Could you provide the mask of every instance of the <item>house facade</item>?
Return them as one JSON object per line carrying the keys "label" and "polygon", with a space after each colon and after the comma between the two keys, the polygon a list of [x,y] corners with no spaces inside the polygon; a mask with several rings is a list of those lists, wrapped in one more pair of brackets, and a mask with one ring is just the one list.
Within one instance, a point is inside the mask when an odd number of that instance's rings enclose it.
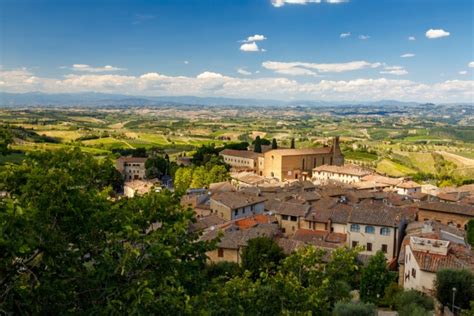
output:
{"label": "house facade", "polygon": [[214,214],[226,220],[233,220],[258,214],[262,214],[264,211],[264,203],[266,198],[259,196],[254,196],[238,192],[223,192],[211,196],[210,201],[210,206],[211,214]]}
{"label": "house facade", "polygon": [[116,160],[116,169],[124,176],[125,181],[138,180],[144,180],[146,171],[145,164],[148,158],[140,157],[121,157]]}

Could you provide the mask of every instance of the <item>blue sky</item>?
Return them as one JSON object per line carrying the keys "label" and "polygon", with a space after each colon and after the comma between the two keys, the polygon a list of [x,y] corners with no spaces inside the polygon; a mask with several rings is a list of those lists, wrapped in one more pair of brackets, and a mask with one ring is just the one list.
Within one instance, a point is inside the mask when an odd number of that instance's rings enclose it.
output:
{"label": "blue sky", "polygon": [[90,1],[2,0],[0,4],[0,90],[14,92],[42,91],[47,92],[77,92],[90,91],[144,95],[188,95],[244,97],[287,99],[359,100],[393,99],[440,102],[473,101],[474,89],[474,2],[467,0],[261,0],[222,0]]}

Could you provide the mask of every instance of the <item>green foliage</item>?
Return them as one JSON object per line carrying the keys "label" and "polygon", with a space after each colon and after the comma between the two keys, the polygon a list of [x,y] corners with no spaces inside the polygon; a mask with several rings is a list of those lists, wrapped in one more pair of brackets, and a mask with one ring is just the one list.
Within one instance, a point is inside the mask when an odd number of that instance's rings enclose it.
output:
{"label": "green foliage", "polygon": [[272,141],[272,147],[270,148],[274,149],[277,149],[278,147],[277,142],[275,138],[273,138]]}
{"label": "green foliage", "polygon": [[192,188],[203,188],[207,187],[212,183],[221,182],[229,180],[230,176],[229,172],[225,166],[220,164],[213,164],[212,162],[208,162],[206,165],[187,167],[181,167],[177,169],[174,175],[174,186],[176,191],[180,193],[184,193],[187,189]]}
{"label": "green foliage", "polygon": [[210,161],[213,157],[217,156],[220,151],[223,148],[217,148],[213,142],[212,144],[206,145],[201,145],[198,149],[197,147],[196,151],[193,156],[192,160],[193,164],[198,165],[198,166],[203,165]]}
{"label": "green foliage", "polygon": [[255,138],[254,145],[254,152],[259,153],[263,152],[262,151],[262,146],[261,148],[262,144],[261,141],[260,136],[258,136]]}
{"label": "green foliage", "polygon": [[463,309],[466,309],[470,307],[470,301],[474,300],[474,275],[472,271],[464,269],[460,270],[446,269],[438,271],[436,275],[435,288],[436,286],[436,296],[442,305],[452,306],[452,300],[453,288],[456,288],[455,301],[455,305]]}
{"label": "green foliage", "polygon": [[[97,160],[77,149],[72,151],[45,152],[32,154],[20,166],[7,166],[0,176],[0,189],[9,191],[11,196],[0,201],[0,310],[21,314],[160,314],[164,311],[177,315],[188,310],[189,296],[201,291],[206,255],[212,244],[197,241],[198,235],[188,233],[188,227],[194,213],[180,208],[179,197],[168,192],[148,194],[142,197],[113,201],[109,197],[111,161]],[[149,230],[151,223],[160,223],[160,228]]]}
{"label": "green foliage", "polygon": [[146,172],[146,177],[150,179],[163,177],[161,176],[168,174],[169,174],[171,168],[170,165],[169,160],[167,160],[163,157],[159,156],[156,156],[148,158],[145,164]]}
{"label": "green foliage", "polygon": [[376,306],[370,303],[362,303],[342,302],[338,302],[335,306],[333,313],[334,316],[373,316],[377,315]]}
{"label": "green foliage", "polygon": [[394,297],[395,307],[398,312],[400,316],[423,315],[429,315],[434,308],[434,303],[432,298],[422,293],[415,290],[409,290],[400,292]]}
{"label": "green foliage", "polygon": [[7,155],[9,152],[9,145],[12,143],[13,139],[11,133],[6,127],[1,127],[0,125],[0,155]]}
{"label": "green foliage", "polygon": [[474,221],[472,218],[467,224],[467,229],[466,233],[467,241],[471,246],[474,246]]}
{"label": "green foliage", "polygon": [[240,142],[238,143],[233,143],[225,144],[224,149],[244,150],[247,150],[248,146],[249,148],[249,143],[247,142]]}
{"label": "green foliage", "polygon": [[379,303],[379,300],[383,297],[385,289],[392,281],[392,277],[388,270],[386,259],[383,252],[379,251],[372,257],[371,257],[366,267],[363,268],[361,272],[360,289],[360,295],[361,299],[365,302],[375,303]]}
{"label": "green foliage", "polygon": [[256,278],[261,272],[275,272],[276,269],[279,263],[284,257],[283,250],[271,239],[267,237],[258,237],[253,239],[249,240],[247,247],[245,247],[242,253],[242,268],[251,272],[252,276]]}

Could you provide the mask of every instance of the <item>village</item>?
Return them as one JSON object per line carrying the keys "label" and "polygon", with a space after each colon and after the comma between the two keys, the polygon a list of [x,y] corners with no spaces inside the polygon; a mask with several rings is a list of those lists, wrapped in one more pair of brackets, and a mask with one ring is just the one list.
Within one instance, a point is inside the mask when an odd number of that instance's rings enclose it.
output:
{"label": "village", "polygon": [[[399,272],[398,283],[405,290],[413,289],[434,296],[436,272],[442,269],[474,269],[474,258],[467,236],[469,222],[474,219],[474,185],[440,188],[430,184],[419,184],[406,177],[393,178],[378,174],[372,170],[355,165],[345,164],[344,157],[339,147],[339,137],[334,137],[330,145],[317,148],[280,148],[264,145],[256,151],[251,148],[247,150],[225,149],[219,152],[219,156],[230,168],[230,180],[210,184],[206,187],[188,189],[181,198],[182,207],[193,208],[196,221],[189,226],[189,231],[201,233],[201,240],[220,238],[216,249],[207,253],[210,262],[228,262],[241,263],[241,255],[249,240],[263,236],[273,239],[288,254],[309,245],[331,252],[340,247],[361,248],[358,259],[363,264],[379,251],[383,252],[390,270]],[[158,185],[156,180],[147,180],[145,174],[145,157],[120,157],[115,165],[125,178],[124,195],[130,197],[171,187],[169,177],[165,181],[167,185]],[[191,164],[191,157],[179,157],[177,163],[183,167]]]}

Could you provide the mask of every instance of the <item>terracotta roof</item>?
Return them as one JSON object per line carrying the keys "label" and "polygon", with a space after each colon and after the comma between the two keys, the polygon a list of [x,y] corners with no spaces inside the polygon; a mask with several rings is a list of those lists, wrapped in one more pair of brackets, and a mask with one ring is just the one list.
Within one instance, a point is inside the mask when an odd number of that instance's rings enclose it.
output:
{"label": "terracotta roof", "polygon": [[293,203],[283,202],[276,206],[277,207],[273,210],[276,214],[283,215],[287,215],[292,216],[303,217],[307,214],[311,207],[312,206],[300,204]]}
{"label": "terracotta roof", "polygon": [[211,200],[218,202],[232,209],[236,209],[241,208],[247,206],[265,202],[268,198],[258,196],[254,196],[246,194],[239,192],[225,192],[221,193],[218,193],[212,196],[211,195]]}
{"label": "terracotta roof", "polygon": [[331,153],[331,147],[321,147],[319,148],[315,148],[293,149],[279,149],[271,150],[265,153],[265,155],[270,154],[274,155],[289,156],[307,155],[320,154],[326,154]]}
{"label": "terracotta roof", "polygon": [[225,223],[225,220],[221,218],[216,215],[207,215],[209,216],[202,217],[197,219],[196,222],[191,224],[190,227],[190,231],[192,232],[204,230],[213,226],[221,225],[221,224]]}
{"label": "terracotta roof", "polygon": [[421,270],[422,270],[434,273],[441,269],[460,269],[465,268],[472,269],[474,266],[474,258],[471,251],[466,247],[460,245],[450,244],[447,255],[437,254],[432,253],[423,251],[412,251],[417,262]]}
{"label": "terracotta roof", "polygon": [[360,177],[371,174],[374,172],[355,165],[346,165],[342,166],[330,165],[323,165],[317,167],[313,169],[313,172],[329,172],[341,174],[345,174],[357,176],[361,176]]}
{"label": "terracotta roof", "polygon": [[308,244],[325,248],[335,248],[342,247],[345,245],[347,234],[333,233],[327,231],[323,231],[304,229],[297,230],[292,238],[294,240],[301,241]]}
{"label": "terracotta roof", "polygon": [[342,204],[338,204],[330,208],[321,208],[313,207],[310,211],[305,218],[306,220],[315,222],[326,223],[330,220],[334,223],[345,224],[347,223],[349,218],[352,207],[348,205]]}
{"label": "terracotta roof", "polygon": [[282,248],[284,253],[287,255],[289,255],[298,249],[301,248],[305,247],[305,243],[301,241],[285,238],[281,237],[283,238],[278,238],[276,239],[276,243]]}
{"label": "terracotta roof", "polygon": [[373,203],[361,203],[354,206],[351,212],[348,222],[352,223],[374,225],[378,226],[382,226],[397,227],[403,215],[400,209],[398,208],[391,207],[383,203],[378,203],[369,201]]}
{"label": "terracotta roof", "polygon": [[230,182],[226,181],[225,182],[211,183],[209,186],[209,191],[213,192],[211,193],[226,192],[231,192],[236,191],[236,189]]}
{"label": "terracotta roof", "polygon": [[122,156],[117,159],[117,161],[120,161],[130,163],[145,163],[148,158],[144,157],[128,157]]}
{"label": "terracotta roof", "polygon": [[457,214],[470,216],[474,216],[474,207],[467,205],[457,204],[438,202],[418,202],[417,207],[421,210],[425,210],[439,212]]}
{"label": "terracotta roof", "polygon": [[409,189],[414,188],[421,188],[421,185],[413,181],[406,181],[397,185],[397,187]]}
{"label": "terracotta roof", "polygon": [[395,186],[399,184],[403,181],[403,178],[392,178],[379,175],[375,174],[371,174],[373,175],[368,175],[363,177],[362,180],[365,181],[370,181],[379,183],[384,184]]}
{"label": "terracotta roof", "polygon": [[262,154],[261,153],[257,153],[253,151],[242,150],[224,149],[218,154],[220,155],[224,155],[237,157],[251,159],[256,159],[260,156],[262,156]]}

